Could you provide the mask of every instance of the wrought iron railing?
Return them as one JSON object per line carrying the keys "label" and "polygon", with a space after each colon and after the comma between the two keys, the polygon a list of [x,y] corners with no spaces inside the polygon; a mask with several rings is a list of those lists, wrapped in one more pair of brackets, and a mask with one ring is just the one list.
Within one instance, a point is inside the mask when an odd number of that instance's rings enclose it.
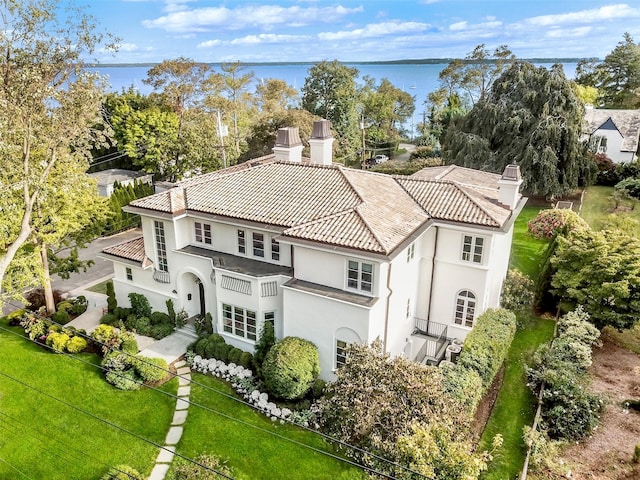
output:
{"label": "wrought iron railing", "polygon": [[439,361],[444,351],[444,348],[448,342],[447,333],[448,327],[447,325],[416,317],[414,320],[414,334],[420,334],[426,336],[425,341],[416,355],[415,360],[422,363],[426,359],[434,361]]}

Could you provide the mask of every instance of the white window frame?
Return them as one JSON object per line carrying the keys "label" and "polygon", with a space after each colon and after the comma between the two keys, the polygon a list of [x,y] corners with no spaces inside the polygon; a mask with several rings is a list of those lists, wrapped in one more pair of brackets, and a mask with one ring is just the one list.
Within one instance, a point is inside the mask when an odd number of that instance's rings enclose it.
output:
{"label": "white window frame", "polygon": [[346,285],[348,289],[373,294],[374,270],[374,264],[372,263],[361,261],[362,260],[349,259],[346,263]]}
{"label": "white window frame", "polygon": [[346,362],[347,355],[346,350],[349,344],[349,343],[343,340],[336,338],[335,347],[335,369],[342,367]]}
{"label": "white window frame", "polygon": [[166,244],[166,238],[164,226],[163,222],[155,220],[154,224],[155,242],[157,258],[157,270],[164,272],[168,272],[168,264]]}
{"label": "white window frame", "polygon": [[194,222],[194,234],[195,242],[208,245],[212,245],[212,233],[211,224],[200,222]]}
{"label": "white window frame", "polygon": [[475,320],[475,312],[477,304],[477,297],[473,291],[466,289],[460,291],[456,294],[454,308],[454,323],[461,326],[471,328],[473,327]]}
{"label": "white window frame", "polygon": [[280,244],[276,239],[272,237],[271,240],[271,256],[272,260],[276,261],[280,261]]}
{"label": "white window frame", "polygon": [[238,253],[242,255],[246,255],[246,231],[243,229],[237,229],[237,243]]}
{"label": "white window frame", "polygon": [[407,252],[407,263],[408,263],[414,258],[415,252],[415,242],[408,247]]}
{"label": "white window frame", "polygon": [[126,279],[129,281],[133,281],[133,275],[132,268],[130,267],[125,267],[125,269]]}
{"label": "white window frame", "polygon": [[468,234],[463,234],[462,239],[461,260],[465,262],[472,263],[480,265],[483,264],[484,257],[487,241],[487,237]]}
{"label": "white window frame", "polygon": [[229,304],[222,303],[222,314],[223,332],[244,339],[255,342],[258,338],[257,331],[257,317],[255,311]]}
{"label": "white window frame", "polygon": [[252,253],[254,257],[264,258],[265,254],[265,234],[258,232],[252,232]]}

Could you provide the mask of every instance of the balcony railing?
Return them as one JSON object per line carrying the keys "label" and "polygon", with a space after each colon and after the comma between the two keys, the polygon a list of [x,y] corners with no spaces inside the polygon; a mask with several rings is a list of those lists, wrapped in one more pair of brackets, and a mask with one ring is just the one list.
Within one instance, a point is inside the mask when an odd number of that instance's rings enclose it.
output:
{"label": "balcony railing", "polygon": [[424,342],[415,356],[414,361],[421,363],[432,363],[437,364],[443,357],[449,340],[447,337],[447,325],[420,318],[414,318],[414,335],[421,336],[420,340]]}
{"label": "balcony railing", "polygon": [[414,333],[418,333],[429,336],[438,338],[441,337],[446,338],[448,325],[435,322],[425,319],[414,317]]}
{"label": "balcony railing", "polygon": [[170,276],[169,272],[158,270],[154,270],[153,274],[153,278],[156,282],[163,283],[170,283]]}

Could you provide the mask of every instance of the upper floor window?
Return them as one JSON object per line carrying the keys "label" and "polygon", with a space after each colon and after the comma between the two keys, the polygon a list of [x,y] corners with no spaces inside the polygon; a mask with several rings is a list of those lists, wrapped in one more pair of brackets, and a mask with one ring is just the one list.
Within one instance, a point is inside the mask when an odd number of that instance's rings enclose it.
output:
{"label": "upper floor window", "polygon": [[407,252],[407,262],[408,262],[414,258],[415,250],[415,243],[413,243],[408,247]]}
{"label": "upper floor window", "polygon": [[462,290],[457,295],[456,300],[454,322],[459,325],[472,328],[474,319],[476,302],[476,298],[474,293],[468,290]]}
{"label": "upper floor window", "polygon": [[271,254],[272,260],[279,261],[280,259],[280,243],[273,238],[271,240]]}
{"label": "upper floor window", "polygon": [[360,290],[367,292],[372,292],[373,276],[373,264],[351,260],[348,261],[347,278],[347,284],[348,288]]}
{"label": "upper floor window", "polygon": [[246,254],[246,246],[245,231],[240,229],[237,230],[237,235],[238,253],[241,254]]}
{"label": "upper floor window", "polygon": [[608,137],[604,136],[602,137],[601,137],[598,148],[598,152],[601,153],[606,153],[607,151],[607,138]]}
{"label": "upper floor window", "polygon": [[126,277],[128,281],[133,281],[133,275],[132,270],[130,267],[126,267]]}
{"label": "upper floor window", "polygon": [[203,243],[211,245],[212,243],[211,225],[206,223],[194,222],[195,232],[195,240],[199,243]]}
{"label": "upper floor window", "polygon": [[168,272],[168,266],[166,248],[166,243],[164,226],[163,222],[158,221],[154,221],[155,238],[157,258],[157,269],[164,272]]}
{"label": "upper floor window", "polygon": [[254,232],[252,236],[253,236],[253,255],[259,257],[264,257],[264,234]]}
{"label": "upper floor window", "polygon": [[462,260],[475,263],[482,263],[482,260],[485,240],[484,237],[474,236],[468,235],[464,235],[463,237]]}
{"label": "upper floor window", "polygon": [[257,339],[256,328],[257,324],[256,319],[256,312],[239,307],[226,304],[222,304],[223,330],[225,332],[254,341]]}

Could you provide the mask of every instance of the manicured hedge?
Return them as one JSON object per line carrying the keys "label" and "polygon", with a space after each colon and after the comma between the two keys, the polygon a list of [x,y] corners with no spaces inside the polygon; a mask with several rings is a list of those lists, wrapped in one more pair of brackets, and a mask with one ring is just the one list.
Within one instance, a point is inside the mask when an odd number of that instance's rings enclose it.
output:
{"label": "manicured hedge", "polygon": [[263,366],[263,372],[265,385],[270,393],[280,398],[292,400],[303,397],[313,386],[315,381],[318,377],[320,369],[319,364],[319,353],[317,347],[312,342],[296,337],[286,337],[271,348],[267,354]]}

